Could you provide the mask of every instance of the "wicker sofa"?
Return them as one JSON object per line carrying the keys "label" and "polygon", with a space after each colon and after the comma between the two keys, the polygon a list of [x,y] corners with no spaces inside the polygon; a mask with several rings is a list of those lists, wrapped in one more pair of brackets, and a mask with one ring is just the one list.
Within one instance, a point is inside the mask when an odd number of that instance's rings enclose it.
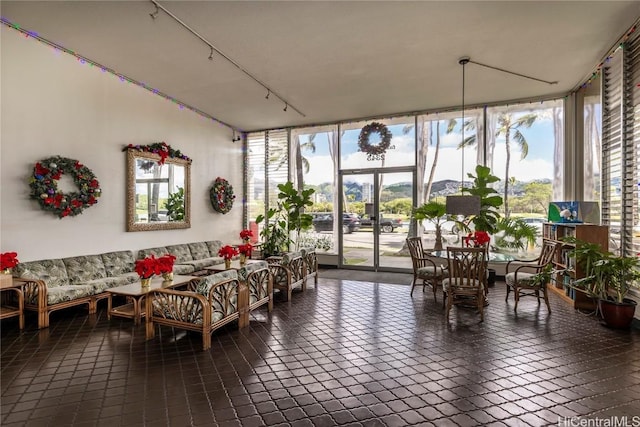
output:
{"label": "wicker sofa", "polygon": [[138,281],[140,277],[134,272],[135,260],[132,251],[125,250],[95,255],[80,256],[57,259],[50,259],[18,263],[13,272],[14,277],[28,279],[32,282],[25,285],[24,310],[36,311],[38,315],[38,328],[45,328],[49,326],[49,316],[51,312],[69,307],[86,304],[90,313],[96,313],[97,301],[108,296],[105,290],[111,287],[124,285]]}
{"label": "wicker sofa", "polygon": [[[124,250],[100,254],[54,259],[39,260],[19,263],[13,271],[13,276],[30,280],[24,291],[24,310],[38,312],[38,328],[45,328],[49,326],[49,316],[53,311],[86,304],[90,314],[97,312],[97,301],[109,297],[105,291],[109,288],[137,282],[139,277],[135,271],[135,257],[131,250]],[[141,259],[149,255],[161,256],[170,253],[176,256],[174,273],[185,275],[225,261],[216,255],[222,244],[218,239],[213,241],[199,242],[138,250],[137,258]]]}

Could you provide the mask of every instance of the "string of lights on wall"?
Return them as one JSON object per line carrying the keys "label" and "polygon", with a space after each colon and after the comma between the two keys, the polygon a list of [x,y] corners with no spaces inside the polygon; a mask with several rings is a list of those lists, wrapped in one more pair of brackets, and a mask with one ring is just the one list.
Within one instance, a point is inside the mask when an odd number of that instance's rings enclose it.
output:
{"label": "string of lights on wall", "polygon": [[[636,30],[637,27],[634,25],[623,37],[621,41],[612,49],[602,62],[599,63],[595,70],[591,75],[585,82],[581,84],[578,90],[584,89],[591,85],[591,83],[599,77],[602,72],[602,70],[610,61],[616,53],[618,51],[624,48],[625,43]],[[640,87],[640,82],[636,83],[636,87]]]}
{"label": "string of lights on wall", "polygon": [[36,32],[27,30],[3,17],[0,17],[0,22],[6,26],[22,33],[25,37],[34,39],[53,48],[56,53],[63,52],[76,58],[80,64],[99,69],[101,72],[110,74],[118,78],[121,82],[133,84],[149,91],[175,104],[181,109],[187,109],[199,115],[204,118],[226,127],[232,130],[233,142],[240,140],[240,136],[236,133],[244,133],[244,131],[216,118],[205,112],[189,105],[142,82],[138,81],[77,53],[56,43],[42,37]]}

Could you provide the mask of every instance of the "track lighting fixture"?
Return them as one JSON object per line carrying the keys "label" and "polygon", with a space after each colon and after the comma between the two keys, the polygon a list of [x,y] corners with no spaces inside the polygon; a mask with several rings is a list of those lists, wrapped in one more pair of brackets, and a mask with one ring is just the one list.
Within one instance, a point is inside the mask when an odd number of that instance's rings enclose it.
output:
{"label": "track lighting fixture", "polygon": [[289,106],[297,113],[303,117],[307,117],[304,113],[294,106],[289,104],[284,98],[274,91],[258,78],[238,63],[232,58],[188,25],[156,0],[149,0],[155,7],[155,12],[149,14],[154,20],[157,14],[161,11],[171,18],[194,36],[210,47],[211,51],[208,59],[213,61],[213,56],[214,50],[217,54],[217,55],[228,62],[245,75],[251,79],[257,84],[267,90],[267,94],[264,98],[268,99],[271,94],[285,104],[284,111],[287,111]]}
{"label": "track lighting fixture", "polygon": [[236,132],[234,128],[232,131],[232,142],[234,143],[241,140],[241,139],[240,135],[236,135]]}

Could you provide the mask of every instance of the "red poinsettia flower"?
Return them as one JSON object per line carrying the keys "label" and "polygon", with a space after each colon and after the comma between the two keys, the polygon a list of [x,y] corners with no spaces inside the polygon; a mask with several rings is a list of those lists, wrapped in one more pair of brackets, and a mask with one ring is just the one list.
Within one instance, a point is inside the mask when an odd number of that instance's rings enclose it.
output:
{"label": "red poinsettia flower", "polygon": [[234,256],[238,255],[238,251],[237,249],[232,247],[233,246],[225,245],[227,246],[223,246],[218,252],[218,255],[222,257],[226,260],[231,260]]}
{"label": "red poinsettia flower", "polygon": [[238,246],[238,249],[239,253],[244,255],[248,257],[250,257],[252,252],[252,245],[249,243],[245,244],[243,244]]}
{"label": "red poinsettia flower", "polygon": [[157,259],[157,269],[160,274],[165,273],[169,273],[173,271],[174,262],[177,257],[171,254],[167,254]]}
{"label": "red poinsettia flower", "polygon": [[78,161],[77,161],[74,166],[76,170],[78,170],[84,166]]}
{"label": "red poinsettia flower", "polygon": [[53,176],[52,174],[52,179],[57,180],[59,180],[60,179],[63,172],[60,170],[58,170]]}
{"label": "red poinsettia flower", "polygon": [[484,231],[474,231],[473,233],[469,233],[464,239],[466,246],[474,246],[478,247],[483,246],[489,243],[491,239],[488,233]]}
{"label": "red poinsettia flower", "polygon": [[254,236],[252,231],[248,229],[245,229],[240,232],[240,238],[244,240]]}
{"label": "red poinsettia flower", "polygon": [[138,275],[142,278],[150,278],[155,274],[159,274],[158,268],[158,264],[157,260],[153,254],[141,260],[137,260],[135,263],[135,270]]}
{"label": "red poinsettia flower", "polygon": [[6,269],[15,267],[19,262],[17,258],[17,253],[15,252],[8,252],[0,254],[0,270],[4,270]]}

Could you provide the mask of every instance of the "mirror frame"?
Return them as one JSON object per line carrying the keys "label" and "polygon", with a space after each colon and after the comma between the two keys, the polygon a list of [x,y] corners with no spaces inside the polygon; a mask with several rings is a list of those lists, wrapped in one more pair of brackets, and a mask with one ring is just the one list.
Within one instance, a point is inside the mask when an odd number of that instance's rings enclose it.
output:
{"label": "mirror frame", "polygon": [[168,157],[165,160],[165,164],[172,164],[184,166],[185,170],[184,176],[185,180],[184,187],[185,199],[184,197],[185,209],[185,217],[184,221],[174,222],[171,221],[163,222],[141,223],[135,222],[135,213],[136,163],[136,159],[141,158],[156,161],[160,161],[161,157],[153,153],[131,149],[127,149],[127,214],[127,231],[143,231],[166,230],[191,228],[190,211],[190,172],[191,160]]}

